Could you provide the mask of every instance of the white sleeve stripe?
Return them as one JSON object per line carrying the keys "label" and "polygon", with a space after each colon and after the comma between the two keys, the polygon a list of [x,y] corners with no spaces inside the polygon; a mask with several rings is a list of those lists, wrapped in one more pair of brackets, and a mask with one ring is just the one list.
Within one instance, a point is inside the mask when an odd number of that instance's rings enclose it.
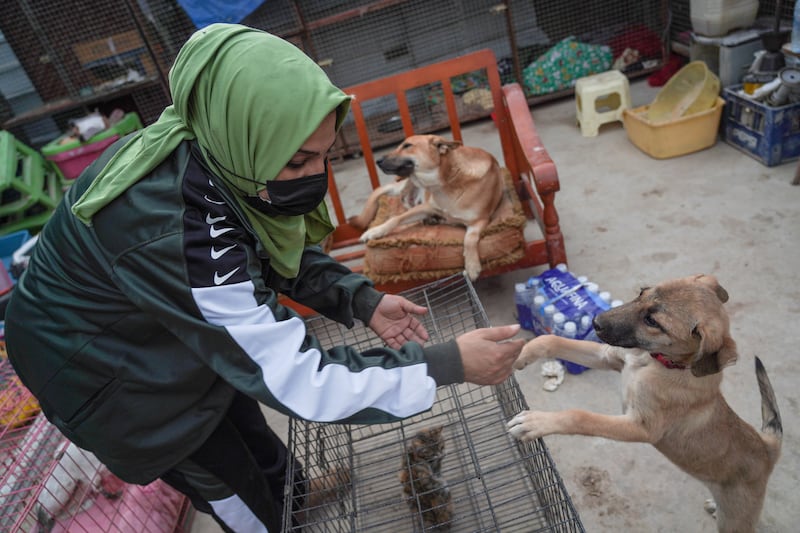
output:
{"label": "white sleeve stripe", "polygon": [[423,364],[387,369],[380,367],[370,367],[354,373],[345,365],[327,364],[320,370],[321,354],[317,349],[299,351],[306,336],[305,322],[298,318],[277,322],[269,307],[265,305],[257,305],[253,295],[253,285],[250,281],[217,287],[193,288],[194,298],[205,319],[212,324],[224,326],[235,341],[261,368],[265,386],[279,402],[304,419],[326,422],[340,420],[367,408],[374,408],[403,419],[430,408],[435,398],[436,384],[427,374],[427,365]]}

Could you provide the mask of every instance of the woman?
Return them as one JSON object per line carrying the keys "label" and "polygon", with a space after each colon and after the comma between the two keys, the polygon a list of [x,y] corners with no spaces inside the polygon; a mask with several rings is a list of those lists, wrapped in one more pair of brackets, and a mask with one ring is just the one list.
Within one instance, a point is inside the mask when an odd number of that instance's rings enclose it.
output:
{"label": "woman", "polygon": [[[377,292],[370,281],[326,256],[317,245],[332,229],[324,201],[327,188],[326,155],[349,108],[349,100],[308,57],[291,44],[267,33],[238,25],[215,24],[195,33],[181,50],[169,75],[173,102],[153,125],[111,147],[75,182],[41,234],[36,250],[10,301],[5,324],[8,355],[21,379],[38,399],[45,414],[72,442],[91,452],[126,482],[146,484],[160,477],[190,497],[196,509],[211,513],[226,531],[276,531],[280,528],[287,449],[265,423],[258,401],[291,416],[312,420],[367,423],[399,420],[431,408],[437,386],[464,381],[490,385],[507,378],[523,340],[499,343],[517,333],[517,326],[476,330],[444,344],[422,347],[429,335],[416,317],[427,310],[400,297]],[[360,318],[388,345],[360,353],[347,345],[324,350],[295,313],[277,302],[279,292],[348,326]]]}

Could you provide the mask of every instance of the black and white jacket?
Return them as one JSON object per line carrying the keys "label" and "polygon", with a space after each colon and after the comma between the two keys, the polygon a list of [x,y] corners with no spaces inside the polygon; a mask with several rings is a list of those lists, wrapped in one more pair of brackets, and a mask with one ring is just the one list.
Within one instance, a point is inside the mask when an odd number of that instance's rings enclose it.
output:
{"label": "black and white jacket", "polygon": [[438,386],[464,380],[456,341],[424,347],[410,342],[398,351],[384,347],[376,336],[376,348],[361,352],[347,346],[323,347],[307,332],[304,320],[277,300],[279,292],[349,327],[358,319],[367,323],[382,296],[368,279],[351,271],[314,247],[306,248],[298,277],[286,280],[274,272],[237,203],[218,179],[204,170],[192,153],[190,142],[183,143],[164,163],[95,215],[89,228],[73,216],[69,209],[123,141],[118,141],[73,184],[41,235],[29,265],[15,289],[6,314],[6,345],[15,370],[39,401],[45,414],[72,442],[95,453],[116,475],[129,482],[148,483],[190,454],[216,427],[237,390],[289,415],[315,421],[374,423],[395,421],[430,409]]}

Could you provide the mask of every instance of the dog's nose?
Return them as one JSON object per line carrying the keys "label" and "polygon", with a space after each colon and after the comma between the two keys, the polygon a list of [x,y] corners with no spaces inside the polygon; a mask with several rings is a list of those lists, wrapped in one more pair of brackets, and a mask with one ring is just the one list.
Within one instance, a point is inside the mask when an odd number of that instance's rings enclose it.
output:
{"label": "dog's nose", "polygon": [[596,333],[600,333],[598,332],[602,331],[602,326],[598,320],[599,315],[597,315],[593,318],[592,323],[593,328],[595,332]]}

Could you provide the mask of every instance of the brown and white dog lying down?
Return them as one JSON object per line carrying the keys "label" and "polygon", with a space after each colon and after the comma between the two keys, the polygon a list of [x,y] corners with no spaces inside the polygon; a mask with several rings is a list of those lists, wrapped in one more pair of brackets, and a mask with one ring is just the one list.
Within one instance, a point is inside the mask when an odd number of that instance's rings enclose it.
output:
{"label": "brown and white dog lying down", "polygon": [[492,215],[500,204],[504,193],[503,177],[497,160],[487,151],[475,147],[463,146],[460,142],[450,141],[435,135],[415,135],[407,138],[396,148],[376,163],[386,173],[405,178],[378,188],[371,193],[361,213],[349,219],[349,224],[362,230],[367,227],[377,212],[379,198],[384,195],[401,195],[407,210],[364,232],[361,237],[362,242],[383,237],[401,225],[436,217],[442,218],[444,222],[466,226],[464,241],[464,255],[465,269],[470,279],[475,280],[480,275],[481,265],[478,250],[478,243],[481,233],[489,223]]}
{"label": "brown and white dog lying down", "polygon": [[715,500],[706,502],[706,510],[716,513],[718,531],[743,533],[755,531],[763,505],[768,479],[780,454],[782,435],[782,425],[773,390],[761,361],[755,357],[756,375],[761,397],[762,428],[760,433],[735,414],[721,393],[722,369],[737,360],[736,344],[730,336],[728,316],[722,305],[729,297],[713,276],[701,275],[668,281],[651,288],[644,288],[635,300],[601,314],[594,321],[595,333],[607,344],[569,339],[548,335],[535,338],[525,345],[515,365],[519,370],[537,360],[556,357],[589,367],[621,371],[623,415],[606,415],[575,409],[558,412],[523,411],[508,422],[509,433],[521,440],[530,440],[550,434],[576,434],[603,437],[620,441],[650,443],[677,466],[706,485]]}

